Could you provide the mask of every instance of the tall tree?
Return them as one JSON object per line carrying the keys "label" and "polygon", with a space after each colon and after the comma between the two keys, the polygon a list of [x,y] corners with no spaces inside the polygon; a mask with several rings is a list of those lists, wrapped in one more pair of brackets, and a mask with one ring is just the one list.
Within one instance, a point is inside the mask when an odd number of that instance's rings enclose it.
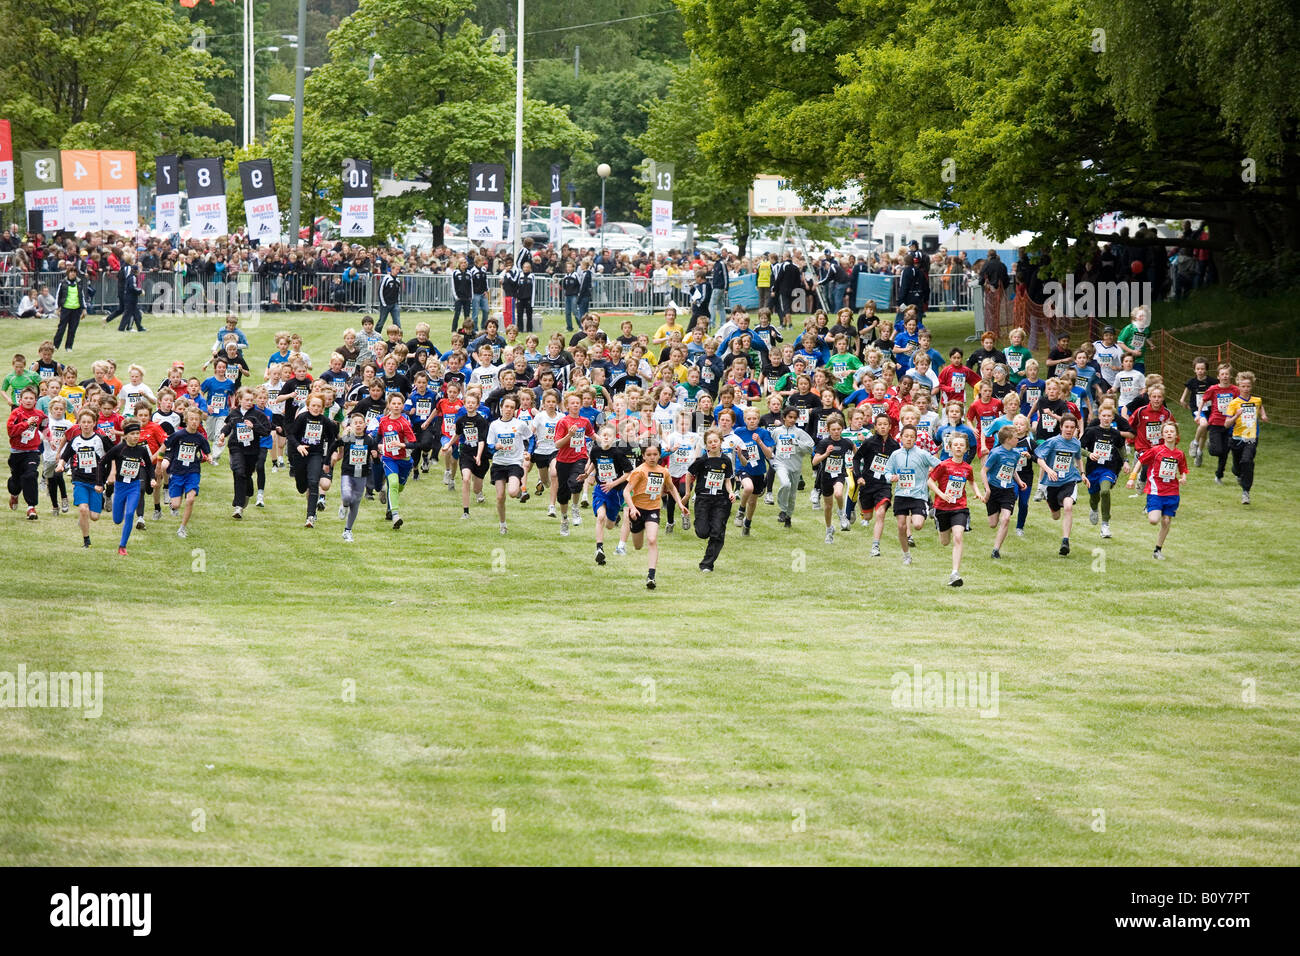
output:
{"label": "tall tree", "polygon": [[[377,169],[391,169],[399,179],[415,179],[428,184],[428,188],[377,202],[377,228],[391,232],[418,214],[436,223],[444,217],[464,218],[469,163],[508,160],[514,141],[514,58],[492,52],[490,38],[466,18],[472,6],[467,0],[364,0],[330,37],[330,60],[307,81],[304,136],[312,139],[321,170],[304,171],[304,181],[318,174],[336,178],[343,158],[354,155],[374,161]],[[592,140],[563,110],[529,97],[525,100],[524,134],[526,150],[574,153],[586,149]]]}
{"label": "tall tree", "polygon": [[197,126],[230,126],[232,119],[216,107],[205,84],[221,67],[208,53],[191,48],[190,29],[172,5],[154,0],[119,0],[113,4],[94,0],[29,0],[5,5],[4,29],[0,31],[0,115],[11,119],[15,148],[100,148],[135,149],[143,170],[156,154],[163,151],[194,155],[218,155],[222,151],[216,142],[193,132]]}
{"label": "tall tree", "polygon": [[[1283,0],[1243,0],[1234,4],[1137,0],[993,0],[965,5],[922,0],[905,5],[879,0],[834,4],[812,0],[681,0],[688,39],[710,81],[716,122],[700,139],[706,155],[724,170],[786,173],[815,191],[858,179],[869,209],[910,201],[935,205],[946,220],[1002,236],[1029,229],[1065,253],[1069,239],[1089,239],[1091,224],[1105,211],[1209,221],[1214,245],[1250,252],[1280,248],[1300,250],[1295,79],[1263,93],[1251,91],[1251,80],[1277,75],[1300,43],[1298,12]],[[1234,46],[1245,35],[1254,72],[1233,61]]]}

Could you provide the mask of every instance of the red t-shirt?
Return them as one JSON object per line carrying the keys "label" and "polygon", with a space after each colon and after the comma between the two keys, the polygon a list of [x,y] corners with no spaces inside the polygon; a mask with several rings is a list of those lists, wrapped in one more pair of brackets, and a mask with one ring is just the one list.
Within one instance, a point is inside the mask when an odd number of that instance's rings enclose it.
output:
{"label": "red t-shirt", "polygon": [[40,450],[42,441],[42,433],[48,420],[45,414],[37,409],[27,410],[19,406],[13,409],[7,421],[7,428],[12,452],[27,452]]}
{"label": "red t-shirt", "polygon": [[455,419],[458,412],[465,404],[458,399],[454,401],[444,398],[439,400],[436,406],[437,413],[442,419],[441,429],[442,435],[448,438],[455,438]]}
{"label": "red t-shirt", "polygon": [[1230,401],[1241,393],[1235,385],[1222,386],[1217,383],[1208,388],[1203,395],[1204,407],[1209,410],[1208,424],[1212,426],[1223,426],[1226,416],[1226,410]]}
{"label": "red t-shirt", "polygon": [[1163,405],[1157,410],[1149,405],[1139,408],[1130,418],[1130,423],[1135,433],[1135,449],[1139,455],[1162,441],[1162,431],[1163,423],[1171,419],[1172,415],[1167,406]]}
{"label": "red t-shirt", "polygon": [[942,462],[930,472],[941,493],[957,491],[961,494],[955,504],[940,496],[935,496],[934,509],[954,511],[967,509],[966,487],[973,477],[973,470],[969,464],[953,459],[949,459]]}
{"label": "red t-shirt", "polygon": [[1002,403],[991,399],[988,403],[976,401],[971,404],[967,412],[967,419],[979,437],[981,450],[987,450],[991,443],[995,440],[995,436],[988,434],[988,429],[997,418],[1001,417],[1002,411]]}
{"label": "red t-shirt", "polygon": [[966,394],[966,388],[977,384],[979,380],[978,373],[963,365],[955,366],[947,364],[938,373],[940,388],[944,401],[960,401],[964,403]]}
{"label": "red t-shirt", "polygon": [[562,438],[572,430],[583,435],[580,442],[577,436],[566,446],[557,448],[557,461],[566,463],[585,462],[587,457],[588,441],[594,438],[594,428],[588,420],[580,415],[575,417],[566,415],[557,423],[555,437],[557,445]]}
{"label": "red t-shirt", "polygon": [[1139,459],[1141,465],[1145,465],[1148,470],[1145,488],[1147,494],[1171,497],[1178,497],[1180,493],[1178,475],[1187,473],[1188,469],[1184,453],[1176,448],[1169,449],[1162,443],[1140,454]]}
{"label": "red t-shirt", "polygon": [[402,460],[408,457],[406,442],[414,443],[417,439],[408,419],[403,415],[395,419],[386,414],[379,420],[377,431],[379,448],[384,457],[396,460]]}

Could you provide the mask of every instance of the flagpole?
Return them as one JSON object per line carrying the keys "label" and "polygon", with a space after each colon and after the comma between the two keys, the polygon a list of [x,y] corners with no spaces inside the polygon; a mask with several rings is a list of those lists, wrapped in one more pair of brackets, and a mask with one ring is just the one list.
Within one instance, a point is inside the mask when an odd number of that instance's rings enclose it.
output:
{"label": "flagpole", "polygon": [[514,239],[513,248],[513,258],[517,262],[522,245],[521,198],[523,154],[523,106],[524,26],[525,0],[518,0],[516,70],[515,123],[515,144],[511,192],[511,222]]}

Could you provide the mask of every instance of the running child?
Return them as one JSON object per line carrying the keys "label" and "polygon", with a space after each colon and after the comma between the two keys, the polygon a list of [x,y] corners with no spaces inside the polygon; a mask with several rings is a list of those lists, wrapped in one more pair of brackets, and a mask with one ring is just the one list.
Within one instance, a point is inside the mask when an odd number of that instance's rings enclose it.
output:
{"label": "running child", "polygon": [[1077,436],[1078,420],[1068,412],[1060,421],[1060,434],[1048,439],[1037,446],[1035,453],[1042,463],[1043,477],[1046,488],[1046,497],[1053,521],[1061,520],[1063,535],[1059,553],[1062,557],[1070,554],[1070,535],[1073,517],[1073,507],[1077,497],[1077,485],[1081,478],[1078,466],[1081,460],[1081,444]]}
{"label": "running child", "polygon": [[[26,518],[31,521],[38,520],[37,507],[39,503],[39,477],[41,473],[41,450],[44,439],[43,434],[50,418],[36,407],[38,396],[36,387],[29,385],[20,390],[17,403],[7,419],[7,431],[10,445],[8,490],[10,495],[9,504],[10,510],[16,510],[20,493],[27,505]],[[96,416],[88,411],[93,435]]]}
{"label": "running child", "polygon": [[344,543],[354,542],[353,529],[362,500],[369,485],[369,472],[378,456],[376,437],[367,431],[365,416],[361,413],[353,412],[341,433],[338,455],[338,465],[341,478],[341,499],[346,522],[342,536]]}
{"label": "running child", "polygon": [[[711,573],[723,547],[732,503],[737,498],[732,483],[734,467],[730,459],[722,454],[721,437],[716,429],[708,429],[704,436],[704,453],[690,462],[689,471],[695,491],[695,531],[698,537],[708,542],[699,566],[702,572]],[[797,414],[796,408],[787,408],[789,427],[803,434],[794,424]],[[787,480],[786,487],[791,489],[792,500],[794,485]]]}
{"label": "running child", "polygon": [[471,487],[478,503],[484,502],[483,481],[489,470],[490,458],[486,452],[486,445],[489,423],[479,408],[479,394],[477,390],[469,390],[466,395],[463,407],[457,414],[455,425],[456,437],[456,448],[460,464],[462,480],[462,520],[468,519]]}
{"label": "running child", "polygon": [[252,388],[241,388],[234,396],[236,410],[225,416],[221,431],[217,439],[217,454],[233,441],[230,458],[233,480],[232,519],[241,520],[249,497],[254,491],[254,479],[260,458],[264,454],[260,440],[270,435],[270,420],[256,408]]}
{"label": "running child", "polygon": [[625,502],[628,506],[629,524],[634,549],[640,550],[644,540],[648,553],[648,573],[645,586],[652,591],[656,588],[656,569],[658,554],[658,530],[661,506],[665,490],[671,495],[684,514],[689,511],[672,481],[669,470],[660,463],[661,451],[658,440],[652,437],[644,447],[642,464],[630,473],[624,491]]}
{"label": "running child", "polygon": [[1260,424],[1269,422],[1261,398],[1252,394],[1255,381],[1254,372],[1242,371],[1237,376],[1238,395],[1227,404],[1224,426],[1231,429],[1231,440],[1232,470],[1242,489],[1241,504],[1246,505],[1251,503],[1250,493],[1253,482]]}
{"label": "running child", "polygon": [[926,484],[934,497],[935,518],[942,546],[952,548],[952,569],[948,583],[952,587],[960,587],[964,584],[960,571],[961,560],[964,548],[964,534],[970,527],[970,514],[967,502],[967,486],[972,486],[979,500],[984,501],[986,496],[978,484],[973,482],[973,470],[965,458],[967,437],[961,433],[951,435],[951,456],[933,468]]}
{"label": "running child", "polygon": [[996,442],[982,463],[981,476],[986,489],[986,508],[990,529],[996,529],[991,557],[996,560],[1002,558],[1001,549],[1010,528],[1010,521],[1018,499],[1018,491],[1028,491],[1028,486],[1018,473],[1021,463],[1021,451],[1017,447],[1016,429],[1007,424],[996,434]]}
{"label": "running child", "polygon": [[1097,422],[1085,429],[1080,445],[1085,455],[1085,475],[1089,491],[1090,521],[1094,525],[1101,521],[1100,536],[1105,539],[1112,538],[1109,524],[1112,511],[1112,489],[1125,465],[1124,457],[1125,439],[1115,423],[1116,411],[1108,402],[1099,409]]}
{"label": "running child", "polygon": [[743,522],[738,521],[742,528],[742,535],[749,536],[753,517],[762,490],[765,486],[765,472],[773,452],[773,440],[769,431],[759,426],[760,413],[756,407],[748,407],[744,413],[744,426],[732,432],[742,446],[737,449],[737,465],[736,472],[741,488],[738,516]]}
{"label": "running child", "polygon": [[[1188,478],[1188,468],[1184,453],[1176,447],[1179,436],[1178,424],[1171,419],[1162,425],[1162,442],[1145,451],[1139,459],[1146,472],[1144,483],[1147,497],[1146,510],[1150,524],[1158,527],[1156,544],[1153,553],[1153,559],[1164,560],[1163,546],[1179,506],[1181,483]],[[1134,487],[1138,475],[1136,467],[1126,483],[1130,489]]]}
{"label": "running child", "polygon": [[[95,432],[96,413],[84,408],[77,416],[78,431],[66,438],[56,469],[61,472],[71,466],[73,482],[73,503],[77,507],[84,548],[90,548],[89,526],[91,522],[98,520],[103,509],[104,460],[107,454],[102,436]],[[35,511],[29,508],[29,519]]]}
{"label": "running child", "polygon": [[888,470],[887,464],[891,455],[902,446],[891,437],[892,422],[888,414],[882,412],[876,416],[874,433],[865,439],[855,452],[853,459],[853,472],[857,487],[857,495],[864,521],[871,513],[872,533],[871,557],[881,556],[880,540],[882,536],[885,514],[891,506],[891,487],[886,477]]}
{"label": "running child", "polygon": [[592,493],[592,506],[595,517],[596,545],[595,560],[598,565],[605,565],[606,559],[603,546],[605,531],[617,527],[624,500],[621,489],[633,469],[626,456],[615,443],[616,431],[612,425],[606,424],[601,427],[591,448],[584,474],[584,483],[587,477],[594,477],[596,483]]}
{"label": "running child", "polygon": [[1240,394],[1239,388],[1232,383],[1233,374],[1231,364],[1221,363],[1217,370],[1217,383],[1209,387],[1204,394],[1204,405],[1208,438],[1208,448],[1211,456],[1218,460],[1214,479],[1217,484],[1222,484],[1228,456],[1230,452],[1231,427],[1225,426],[1225,420],[1229,403]]}
{"label": "running child", "polygon": [[122,526],[118,552],[119,556],[126,556],[128,543],[137,509],[142,501],[146,489],[152,490],[155,481],[151,455],[147,445],[141,441],[141,425],[137,419],[125,423],[123,440],[112,448],[105,459],[109,476],[114,482],[117,488],[112,505],[113,523]]}
{"label": "running child", "polygon": [[927,516],[929,477],[932,470],[940,464],[938,457],[929,451],[917,447],[917,426],[909,422],[902,427],[899,437],[900,447],[891,453],[886,463],[885,479],[896,487],[892,508],[897,520],[898,537],[903,556],[902,563],[906,566],[913,564],[909,548],[914,544],[913,533],[923,527]]}
{"label": "running child", "polygon": [[505,516],[507,495],[522,502],[527,500],[528,494],[524,485],[524,472],[532,441],[532,434],[529,425],[516,417],[518,401],[512,394],[499,399],[499,417],[490,424],[487,434],[487,449],[491,459],[491,480],[496,492],[496,503],[501,535],[507,534],[507,524]]}
{"label": "running child", "polygon": [[321,394],[310,394],[306,401],[306,411],[293,419],[288,428],[289,449],[293,452],[290,457],[290,467],[298,492],[307,496],[307,515],[304,528],[314,528],[325,466],[331,456],[338,437],[338,425],[325,415],[325,402]]}
{"label": "running child", "polygon": [[[186,409],[184,416],[184,427],[170,435],[155,456],[167,458],[168,494],[172,516],[180,515],[181,521],[176,534],[181,538],[188,538],[188,525],[200,487],[200,470],[202,462],[210,456],[210,446],[207,438],[199,433],[204,414],[196,407],[192,406]],[[183,514],[179,511],[184,504]]]}
{"label": "running child", "polygon": [[[842,514],[844,507],[844,493],[848,468],[854,453],[853,443],[842,437],[843,420],[838,414],[827,418],[827,435],[818,442],[811,461],[817,475],[816,488],[822,500],[826,530],[826,544],[833,543],[832,508]],[[843,527],[848,525],[844,520]]]}
{"label": "running child", "polygon": [[[561,521],[560,534],[567,537],[569,533],[569,502],[580,494],[585,484],[585,466],[588,456],[589,442],[594,439],[595,431],[590,419],[581,414],[582,398],[574,391],[565,396],[566,416],[557,424],[555,433],[557,498],[560,508]],[[579,526],[581,518],[580,512],[575,505],[572,514],[573,526]]]}

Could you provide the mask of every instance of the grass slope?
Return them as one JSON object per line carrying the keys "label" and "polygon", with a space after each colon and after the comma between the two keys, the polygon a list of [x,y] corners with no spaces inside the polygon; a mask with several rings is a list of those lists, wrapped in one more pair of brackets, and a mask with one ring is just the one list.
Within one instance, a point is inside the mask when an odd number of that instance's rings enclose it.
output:
{"label": "grass slope", "polygon": [[[339,541],[334,493],[315,531],[301,528],[304,508],[285,473],[269,477],[267,509],[231,523],[227,466],[207,468],[190,539],[179,541],[169,518],[132,537],[130,558],[119,559],[107,517],[84,553],[72,518],[3,516],[11,579],[0,602],[7,624],[0,669],[103,670],[106,701],[98,721],[67,710],[0,710],[0,861],[9,864],[814,864],[1295,864],[1300,843],[1294,493],[1287,478],[1300,463],[1296,434],[1266,430],[1253,506],[1196,469],[1161,565],[1136,500],[1118,494],[1113,538],[1103,549],[1084,512],[1070,559],[1056,556],[1059,534],[1040,503],[1000,565],[987,559],[991,533],[978,522],[969,539],[965,589],[945,588],[949,559],[927,528],[914,567],[903,570],[890,533],[881,560],[867,557],[868,534],[857,527],[828,546],[805,497],[789,533],[762,507],[751,539],[730,534],[716,574],[705,582],[694,569],[704,546],[693,534],[665,536],[657,593],[643,590],[644,554],[593,565],[591,518],[564,540],[536,502],[511,506],[511,533],[503,540],[486,505],[468,523],[433,473],[402,496],[407,527],[392,533],[377,503],[364,505],[352,548]],[[149,334],[125,336],[86,322],[74,357],[141,361],[152,384],[175,356],[196,368],[218,321],[152,317]],[[919,664],[927,671],[994,671],[1000,680],[997,718],[966,708],[895,708],[891,676]],[[274,330],[299,329],[318,362],[354,315],[266,316],[250,331],[253,364],[270,352]],[[50,330],[28,322],[0,324],[3,353],[33,348]],[[935,319],[939,349],[964,338],[968,319]]]}

